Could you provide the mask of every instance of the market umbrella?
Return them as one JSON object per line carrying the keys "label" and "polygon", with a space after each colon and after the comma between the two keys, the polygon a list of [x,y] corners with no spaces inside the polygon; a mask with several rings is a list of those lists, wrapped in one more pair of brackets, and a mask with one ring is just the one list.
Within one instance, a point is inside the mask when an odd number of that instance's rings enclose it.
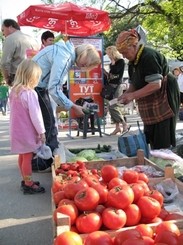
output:
{"label": "market umbrella", "polygon": [[59,4],[52,4],[30,5],[27,9],[17,16],[18,22],[20,26],[32,26],[47,29],[65,34],[77,36],[88,36],[95,35],[104,31],[109,30],[111,23],[108,12],[94,8],[84,6],[80,6],[67,2]]}

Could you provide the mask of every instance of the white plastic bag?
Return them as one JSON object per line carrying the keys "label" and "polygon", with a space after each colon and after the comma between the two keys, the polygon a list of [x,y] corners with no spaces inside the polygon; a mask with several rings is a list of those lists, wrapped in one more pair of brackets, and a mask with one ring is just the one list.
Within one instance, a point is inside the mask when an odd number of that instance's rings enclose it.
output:
{"label": "white plastic bag", "polygon": [[159,183],[155,186],[157,190],[161,192],[164,197],[164,203],[169,203],[174,201],[179,194],[179,192],[178,188],[176,184],[171,178],[168,178]]}

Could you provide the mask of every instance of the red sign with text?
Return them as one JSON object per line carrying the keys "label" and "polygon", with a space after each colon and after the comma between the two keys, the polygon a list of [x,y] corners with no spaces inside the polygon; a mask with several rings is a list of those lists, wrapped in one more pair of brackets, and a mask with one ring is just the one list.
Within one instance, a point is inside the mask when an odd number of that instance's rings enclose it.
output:
{"label": "red sign with text", "polygon": [[[69,97],[74,103],[80,98],[88,99],[89,98],[93,99],[94,103],[95,103],[99,106],[99,110],[98,114],[100,118],[104,116],[104,103],[103,99],[100,95],[100,93],[102,89],[103,84],[102,79],[102,64],[92,70],[88,71],[83,71],[81,70],[77,67],[72,68],[69,73]],[[72,41],[75,46],[79,45],[83,43],[89,43],[95,46],[100,54],[102,54],[102,39],[100,38],[88,38],[84,39],[80,38],[71,38]],[[72,109],[70,112],[70,116],[71,118],[75,118],[77,117]]]}

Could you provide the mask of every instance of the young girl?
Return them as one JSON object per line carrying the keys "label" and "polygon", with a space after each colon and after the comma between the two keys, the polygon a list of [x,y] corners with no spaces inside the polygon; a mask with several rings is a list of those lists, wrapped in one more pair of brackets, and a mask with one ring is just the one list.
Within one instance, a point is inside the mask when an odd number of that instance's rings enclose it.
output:
{"label": "young girl", "polygon": [[11,152],[19,154],[18,159],[18,163],[20,171],[22,178],[21,186],[24,193],[25,194],[45,193],[45,189],[41,186],[39,182],[33,182],[32,177],[32,166],[31,162],[33,157],[33,152],[41,146],[45,141],[45,129],[41,111],[40,108],[37,94],[34,89],[37,85],[41,75],[41,69],[33,60],[27,59],[22,61],[18,67],[15,77],[14,84],[10,93],[10,130]]}

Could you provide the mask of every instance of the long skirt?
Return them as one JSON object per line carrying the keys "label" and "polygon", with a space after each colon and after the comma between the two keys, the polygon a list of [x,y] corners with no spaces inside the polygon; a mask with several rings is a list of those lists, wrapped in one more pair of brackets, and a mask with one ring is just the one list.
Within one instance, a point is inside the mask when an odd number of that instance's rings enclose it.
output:
{"label": "long skirt", "polygon": [[176,124],[178,116],[180,105],[180,94],[177,82],[175,77],[169,73],[167,78],[167,91],[168,101],[170,106],[174,113],[174,117],[165,120],[156,124],[150,125],[145,125],[144,128],[144,132],[146,135],[147,142],[151,144],[151,149],[167,149],[173,146],[174,148],[176,145]]}

